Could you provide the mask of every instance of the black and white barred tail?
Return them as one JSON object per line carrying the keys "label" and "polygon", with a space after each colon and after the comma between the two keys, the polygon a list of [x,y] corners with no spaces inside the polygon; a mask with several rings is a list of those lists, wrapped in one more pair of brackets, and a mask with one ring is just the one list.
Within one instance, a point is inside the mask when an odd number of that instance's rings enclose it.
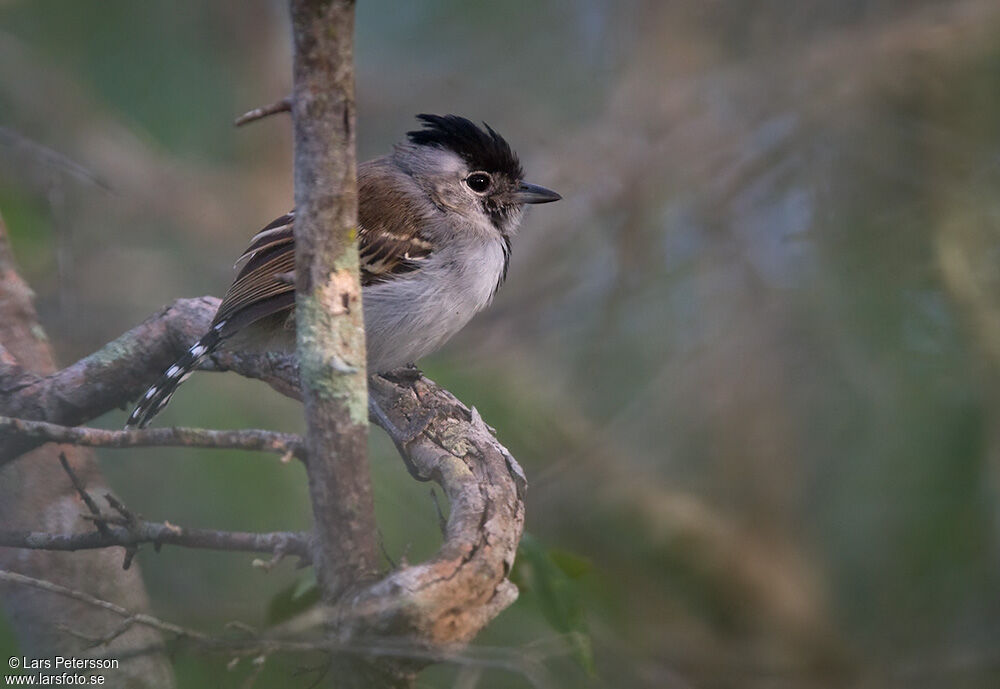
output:
{"label": "black and white barred tail", "polygon": [[211,330],[196,343],[179,359],[166,370],[159,380],[145,392],[130,415],[125,426],[126,430],[145,428],[159,412],[163,410],[180,384],[188,378],[201,361],[214,352],[224,338],[223,330],[227,322],[223,321],[213,325]]}

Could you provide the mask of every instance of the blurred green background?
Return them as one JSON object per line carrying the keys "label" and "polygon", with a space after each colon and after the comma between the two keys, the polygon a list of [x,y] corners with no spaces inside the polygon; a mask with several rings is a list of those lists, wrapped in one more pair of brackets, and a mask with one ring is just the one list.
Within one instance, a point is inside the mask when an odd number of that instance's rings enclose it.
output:
{"label": "blurred green background", "polygon": [[[478,653],[502,659],[511,670],[435,666],[421,674],[420,687],[528,687],[522,666],[541,662],[553,687],[997,687],[1000,681],[1000,4],[994,0],[517,1],[500,3],[359,1],[356,33],[359,158],[378,156],[415,125],[413,113],[450,111],[490,123],[518,149],[531,180],[562,192],[564,202],[531,210],[516,241],[510,279],[494,305],[423,368],[481,413],[529,473],[528,538],[516,572],[523,596],[477,639]],[[247,237],[292,205],[290,125],[284,115],[234,130],[233,117],[290,92],[289,26],[282,1],[0,1],[0,208],[62,363],[90,352],[176,297],[223,293]],[[161,450],[102,454],[102,466],[116,493],[147,518],[208,527],[270,530],[308,527],[309,512],[303,471],[257,454]],[[263,625],[271,598],[303,577],[289,562],[265,575],[244,556],[168,548],[139,554],[156,615],[217,633],[231,620]],[[300,410],[260,384],[204,373],[185,385],[159,424],[301,429]],[[414,484],[381,432],[373,431],[371,454],[380,529],[389,555],[416,561],[437,547],[437,517],[426,484]],[[226,670],[225,660],[180,651],[174,663],[181,688],[241,687],[246,669]],[[299,658],[271,661],[257,687],[308,687]],[[16,653],[16,642],[0,621],[0,652]],[[99,421],[119,428],[124,411]]]}

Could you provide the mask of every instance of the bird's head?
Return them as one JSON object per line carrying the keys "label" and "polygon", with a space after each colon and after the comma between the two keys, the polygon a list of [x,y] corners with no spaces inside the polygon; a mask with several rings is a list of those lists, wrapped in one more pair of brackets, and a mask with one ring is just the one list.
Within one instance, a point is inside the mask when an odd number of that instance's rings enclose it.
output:
{"label": "bird's head", "polygon": [[438,207],[457,214],[474,225],[508,236],[517,228],[525,204],[547,203],[561,199],[559,194],[546,188],[525,182],[522,168],[517,156],[506,141],[487,124],[482,129],[466,118],[453,115],[443,116],[423,114],[417,116],[424,128],[407,133],[408,143],[397,146],[394,155],[397,164],[408,172]]}

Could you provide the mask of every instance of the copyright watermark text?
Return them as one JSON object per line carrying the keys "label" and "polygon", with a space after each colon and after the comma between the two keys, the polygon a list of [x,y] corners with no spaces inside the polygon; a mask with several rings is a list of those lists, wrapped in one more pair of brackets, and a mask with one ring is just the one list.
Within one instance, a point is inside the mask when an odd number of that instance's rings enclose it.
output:
{"label": "copyright watermark text", "polygon": [[107,684],[103,671],[119,669],[118,659],[100,658],[85,658],[62,656],[56,656],[49,658],[31,658],[23,656],[9,656],[7,664],[9,668],[20,673],[4,677],[4,686],[99,686]]}

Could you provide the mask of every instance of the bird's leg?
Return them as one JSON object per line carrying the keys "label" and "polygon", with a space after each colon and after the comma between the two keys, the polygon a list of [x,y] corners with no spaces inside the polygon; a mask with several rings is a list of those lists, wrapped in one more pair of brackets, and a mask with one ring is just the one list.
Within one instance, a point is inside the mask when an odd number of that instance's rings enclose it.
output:
{"label": "bird's leg", "polygon": [[396,380],[400,382],[409,383],[414,382],[422,377],[422,372],[415,364],[411,363],[393,370],[386,373],[385,377],[392,380]]}

